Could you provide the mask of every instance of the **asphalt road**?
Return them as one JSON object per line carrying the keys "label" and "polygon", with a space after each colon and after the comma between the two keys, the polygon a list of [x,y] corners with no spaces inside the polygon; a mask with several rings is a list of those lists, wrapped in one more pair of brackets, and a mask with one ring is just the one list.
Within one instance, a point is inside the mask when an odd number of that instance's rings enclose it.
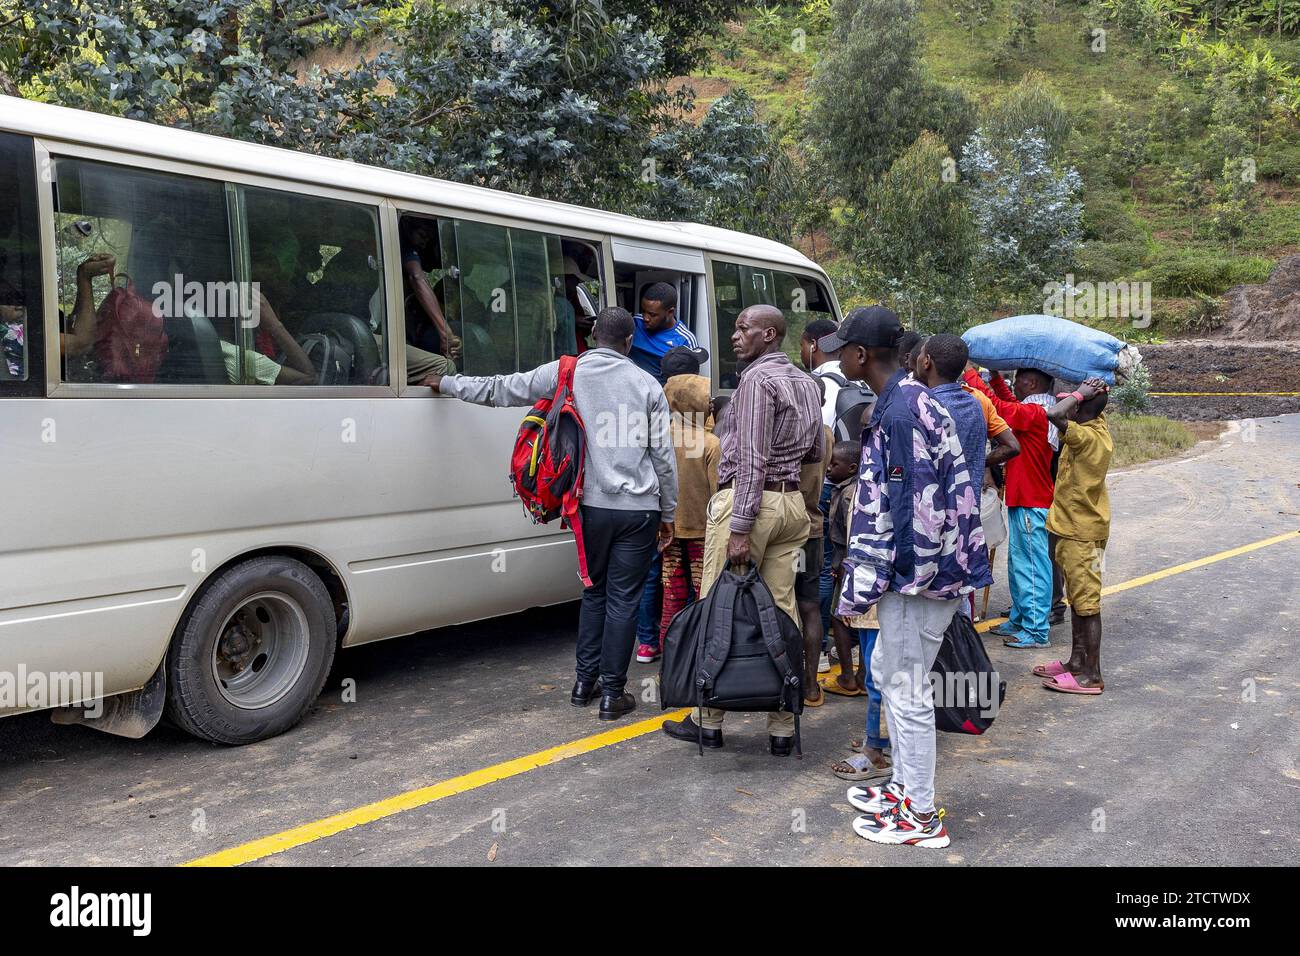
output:
{"label": "asphalt road", "polygon": [[[865,699],[834,699],[805,717],[803,761],[769,757],[761,718],[729,718],[726,749],[704,754],[653,731],[529,770],[512,764],[503,780],[470,777],[453,794],[366,824],[350,818],[332,835],[309,834],[283,853],[247,852],[252,865],[507,864],[1290,864],[1300,856],[1300,541],[1298,537],[1112,593],[1104,602],[1106,694],[1077,699],[1044,691],[1028,672],[1033,664],[1068,652],[1068,624],[1053,630],[1053,653],[1008,650],[990,636],[986,645],[1010,685],[1004,710],[984,738],[941,735],[937,788],[954,839],[946,851],[876,846],[854,836],[844,784],[827,771],[862,727]],[[301,726],[279,738],[239,749],[211,748],[164,726],[137,742],[81,728],[55,726],[39,713],[0,721],[0,864],[173,864],[189,861],[397,795],[661,715],[657,705],[645,705],[623,722],[605,723],[569,704],[575,605],[345,651],[315,710]],[[1248,443],[1239,432],[1183,458],[1111,476],[1114,525],[1103,579],[1111,586],[1300,528],[1300,416],[1260,420]],[[341,681],[356,681],[356,702],[343,703]],[[633,664],[634,690],[656,667]],[[1006,587],[998,585],[990,609],[1006,607]]]}

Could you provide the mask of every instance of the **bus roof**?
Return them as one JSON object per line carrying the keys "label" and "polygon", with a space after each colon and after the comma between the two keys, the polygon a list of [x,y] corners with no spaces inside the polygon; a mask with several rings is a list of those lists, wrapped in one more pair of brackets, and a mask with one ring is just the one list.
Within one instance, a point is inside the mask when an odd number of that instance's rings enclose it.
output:
{"label": "bus roof", "polygon": [[472,212],[536,221],[540,224],[606,233],[647,242],[655,242],[822,271],[814,262],[788,245],[737,231],[693,223],[656,221],[341,160],[7,96],[0,96],[0,130],[201,166],[368,193],[398,201],[406,199]]}

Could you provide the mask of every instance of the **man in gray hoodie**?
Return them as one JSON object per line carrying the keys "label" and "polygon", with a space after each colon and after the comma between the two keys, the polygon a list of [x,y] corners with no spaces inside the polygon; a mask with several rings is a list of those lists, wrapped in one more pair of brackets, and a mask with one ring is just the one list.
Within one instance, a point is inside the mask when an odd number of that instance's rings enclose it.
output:
{"label": "man in gray hoodie", "polygon": [[[574,706],[587,706],[600,695],[599,718],[612,721],[635,708],[635,698],[625,690],[642,588],[653,557],[672,541],[678,490],[669,408],[662,388],[654,377],[635,366],[628,357],[635,329],[631,314],[613,306],[598,313],[593,332],[595,347],[579,355],[574,373],[574,401],[585,426],[587,442],[581,513],[587,565],[592,585],[583,591],[577,646],[576,682],[570,695]],[[483,405],[527,407],[556,392],[560,367],[557,360],[528,372],[483,377],[431,375],[422,382],[438,393]]]}

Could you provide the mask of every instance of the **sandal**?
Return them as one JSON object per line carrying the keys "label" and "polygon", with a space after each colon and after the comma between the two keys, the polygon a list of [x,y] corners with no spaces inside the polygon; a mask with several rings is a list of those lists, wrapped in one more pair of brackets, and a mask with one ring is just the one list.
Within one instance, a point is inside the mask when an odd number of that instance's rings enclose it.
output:
{"label": "sandal", "polygon": [[1103,692],[1103,687],[1085,687],[1079,684],[1074,676],[1068,672],[1056,676],[1051,679],[1042,681],[1042,685],[1047,689],[1064,693],[1080,695],[1088,695],[1092,696],[1099,695]]}
{"label": "sandal", "polygon": [[847,690],[841,685],[836,677],[828,677],[818,682],[824,692],[840,696],[848,697],[865,696],[867,691],[861,688],[857,688],[853,690]]}
{"label": "sandal", "polygon": [[1062,661],[1054,661],[1047,664],[1036,665],[1032,670],[1033,675],[1043,678],[1053,678],[1062,674],[1069,673],[1068,669]]}
{"label": "sandal", "polygon": [[888,762],[884,767],[876,767],[865,754],[857,754],[851,757],[833,764],[831,768],[833,773],[841,779],[852,781],[864,781],[886,779],[892,776],[893,771],[892,764]]}
{"label": "sandal", "polygon": [[825,696],[819,683],[817,683],[818,691],[815,699],[804,698],[804,707],[813,708],[822,706],[825,702]]}

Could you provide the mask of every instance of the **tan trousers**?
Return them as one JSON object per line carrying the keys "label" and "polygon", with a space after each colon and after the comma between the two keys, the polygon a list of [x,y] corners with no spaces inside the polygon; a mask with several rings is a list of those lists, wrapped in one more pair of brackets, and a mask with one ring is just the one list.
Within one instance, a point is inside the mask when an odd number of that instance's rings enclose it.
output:
{"label": "tan trousers", "polygon": [[[795,594],[795,583],[797,568],[809,530],[808,515],[800,492],[763,491],[759,513],[750,534],[750,556],[773,595],[776,604],[796,621],[800,621]],[[733,503],[733,488],[718,491],[708,502],[701,593],[706,594],[725,566]],[[772,712],[767,715],[768,734],[779,737],[792,737],[794,733],[794,715],[787,712]],[[721,729],[726,711],[710,708],[695,708],[692,717],[704,729]]]}
{"label": "tan trousers", "polygon": [[[419,349],[406,344],[407,385],[415,385],[430,374],[452,375],[457,373],[456,363],[442,355]],[[374,338],[379,346],[381,355],[385,362],[387,357],[382,337],[376,334]]]}

